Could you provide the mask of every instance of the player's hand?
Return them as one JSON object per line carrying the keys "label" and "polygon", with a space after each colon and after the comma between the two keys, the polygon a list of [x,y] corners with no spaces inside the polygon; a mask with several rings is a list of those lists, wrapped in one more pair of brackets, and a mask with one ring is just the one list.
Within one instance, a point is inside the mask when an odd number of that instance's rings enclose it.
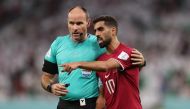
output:
{"label": "player's hand", "polygon": [[63,71],[70,73],[72,72],[70,71],[77,69],[79,67],[79,63],[75,62],[77,63],[68,63],[61,65],[63,67]]}
{"label": "player's hand", "polygon": [[99,96],[96,101],[96,109],[105,109],[105,98],[103,96]]}
{"label": "player's hand", "polygon": [[51,89],[53,94],[59,96],[65,96],[68,92],[68,91],[65,86],[64,84],[56,83],[57,84],[52,84],[51,88],[52,87],[52,89]]}
{"label": "player's hand", "polygon": [[137,49],[133,49],[132,52],[131,57],[132,65],[136,65],[143,66],[145,64],[145,60],[141,52],[140,53]]}

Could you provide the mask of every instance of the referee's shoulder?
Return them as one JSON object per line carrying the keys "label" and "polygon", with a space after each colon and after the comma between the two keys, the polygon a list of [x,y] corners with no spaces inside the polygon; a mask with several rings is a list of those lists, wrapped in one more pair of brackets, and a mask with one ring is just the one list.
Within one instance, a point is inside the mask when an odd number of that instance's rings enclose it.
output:
{"label": "referee's shoulder", "polygon": [[69,35],[69,34],[65,35],[60,35],[56,36],[56,39],[63,39],[70,36]]}
{"label": "referee's shoulder", "polygon": [[68,38],[70,36],[68,35],[58,35],[55,40],[58,41],[58,42],[63,40],[64,39]]}
{"label": "referee's shoulder", "polygon": [[58,45],[62,42],[66,40],[69,36],[70,35],[60,35],[56,36],[56,37],[53,43],[56,43],[54,44]]}

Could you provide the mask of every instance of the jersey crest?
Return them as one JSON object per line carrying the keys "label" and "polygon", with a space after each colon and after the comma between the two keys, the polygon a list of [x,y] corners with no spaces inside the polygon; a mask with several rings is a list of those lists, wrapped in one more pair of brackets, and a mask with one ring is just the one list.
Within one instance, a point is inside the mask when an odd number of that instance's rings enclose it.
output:
{"label": "jersey crest", "polygon": [[126,52],[123,51],[119,54],[118,58],[122,60],[126,60],[130,57],[129,56]]}

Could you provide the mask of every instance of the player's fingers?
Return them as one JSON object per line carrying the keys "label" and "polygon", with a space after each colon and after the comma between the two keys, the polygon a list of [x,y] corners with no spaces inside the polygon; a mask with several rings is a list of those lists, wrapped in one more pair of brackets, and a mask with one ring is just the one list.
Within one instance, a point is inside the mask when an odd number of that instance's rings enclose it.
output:
{"label": "player's fingers", "polygon": [[136,47],[135,49],[134,47],[132,51],[137,51]]}
{"label": "player's fingers", "polygon": [[136,54],[140,54],[140,53],[137,49],[133,49],[132,52],[132,53]]}
{"label": "player's fingers", "polygon": [[140,54],[131,54],[131,58],[132,57],[142,58]]}
{"label": "player's fingers", "polygon": [[65,66],[67,67],[64,67],[63,71],[69,73],[69,75],[71,71],[71,67],[69,66]]}
{"label": "player's fingers", "polygon": [[58,66],[63,67],[63,70],[60,72],[66,72],[68,66],[65,64],[63,64]]}
{"label": "player's fingers", "polygon": [[70,66],[66,65],[63,65],[63,69],[62,72],[68,72],[70,70]]}
{"label": "player's fingers", "polygon": [[143,63],[139,62],[132,62],[132,65],[141,65]]}
{"label": "player's fingers", "polygon": [[140,62],[143,60],[140,58],[131,58],[131,61]]}
{"label": "player's fingers", "polygon": [[64,66],[63,71],[67,72],[68,70],[68,66]]}
{"label": "player's fingers", "polygon": [[68,65],[66,64],[62,64],[58,65],[60,67],[64,67]]}

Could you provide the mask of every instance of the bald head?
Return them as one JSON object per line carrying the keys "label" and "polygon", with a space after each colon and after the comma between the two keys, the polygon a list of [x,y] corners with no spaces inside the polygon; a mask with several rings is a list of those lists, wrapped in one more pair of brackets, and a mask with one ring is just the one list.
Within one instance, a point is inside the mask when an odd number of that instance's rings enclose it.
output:
{"label": "bald head", "polygon": [[86,16],[86,20],[90,19],[89,18],[89,15],[87,11],[84,7],[78,6],[74,6],[76,7],[71,8],[68,13],[68,17],[72,15],[80,16],[81,14]]}

